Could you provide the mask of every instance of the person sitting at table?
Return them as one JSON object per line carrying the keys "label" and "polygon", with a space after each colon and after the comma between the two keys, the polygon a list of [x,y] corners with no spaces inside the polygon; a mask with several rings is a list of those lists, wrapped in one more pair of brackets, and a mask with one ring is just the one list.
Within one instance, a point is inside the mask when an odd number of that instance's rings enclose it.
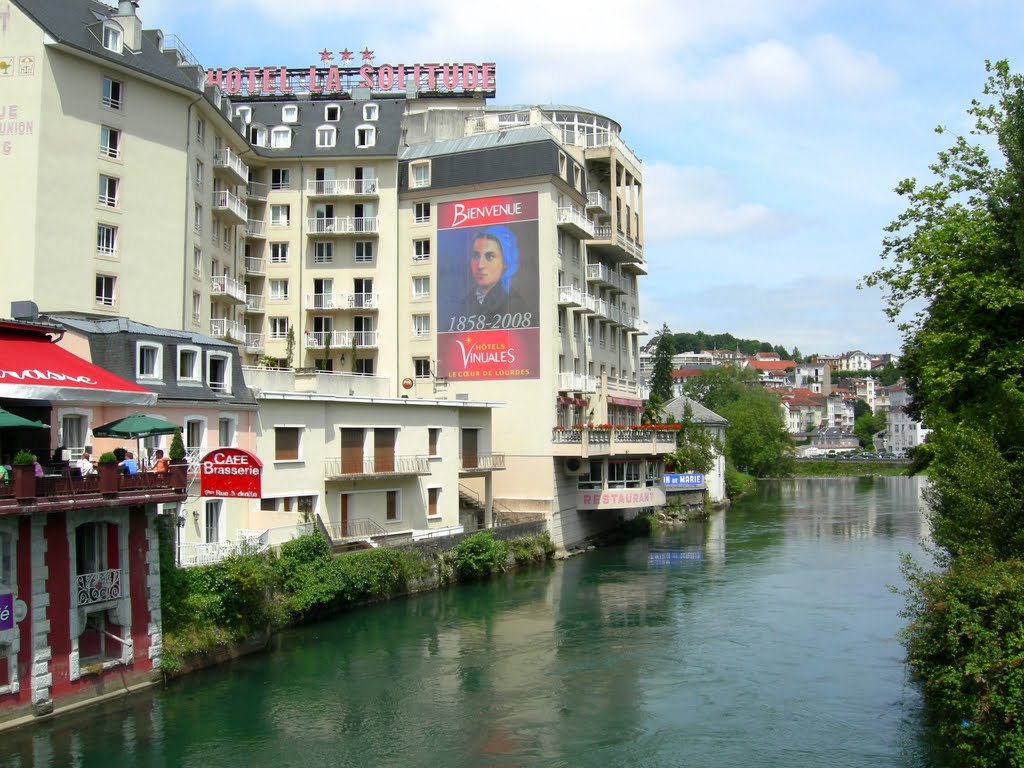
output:
{"label": "person sitting at table", "polygon": [[42,478],[44,475],[44,471],[35,454],[32,454],[32,459],[34,471],[34,476],[37,478]]}
{"label": "person sitting at table", "polygon": [[155,452],[155,459],[152,470],[154,473],[161,474],[165,474],[169,472],[169,460],[166,458],[162,449],[157,449]]}
{"label": "person sitting at table", "polygon": [[138,466],[136,461],[132,452],[127,452],[123,461],[118,465],[122,467],[122,473],[128,475],[134,475],[138,473]]}
{"label": "person sitting at table", "polygon": [[85,450],[80,459],[76,462],[76,466],[78,469],[81,476],[85,477],[89,475],[96,474],[96,470],[91,458],[91,454],[89,450]]}

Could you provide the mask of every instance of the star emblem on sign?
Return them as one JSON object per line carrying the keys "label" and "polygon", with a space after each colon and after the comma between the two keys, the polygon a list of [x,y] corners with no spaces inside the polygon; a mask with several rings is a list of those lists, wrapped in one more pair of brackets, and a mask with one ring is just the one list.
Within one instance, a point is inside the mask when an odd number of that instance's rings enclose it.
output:
{"label": "star emblem on sign", "polygon": [[352,60],[353,56],[353,52],[349,51],[347,48],[339,53],[343,62],[347,62]]}
{"label": "star emblem on sign", "polygon": [[325,62],[333,60],[333,53],[329,51],[325,48],[324,50],[320,52],[320,56],[321,62]]}
{"label": "star emblem on sign", "polygon": [[371,61],[374,57],[374,52],[369,50],[367,46],[361,53],[363,61]]}

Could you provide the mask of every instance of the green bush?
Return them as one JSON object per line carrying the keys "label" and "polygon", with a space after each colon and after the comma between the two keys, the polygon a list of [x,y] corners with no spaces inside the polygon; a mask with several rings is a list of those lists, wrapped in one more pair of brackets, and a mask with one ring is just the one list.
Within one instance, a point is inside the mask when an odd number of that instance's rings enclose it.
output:
{"label": "green bush", "polygon": [[454,549],[456,574],[460,580],[470,580],[482,578],[505,569],[509,553],[509,547],[506,542],[495,539],[492,531],[481,531],[462,540]]}
{"label": "green bush", "polygon": [[903,569],[907,581],[905,617],[910,620],[902,636],[908,651],[908,660],[923,683],[927,700],[935,713],[938,729],[953,751],[959,764],[973,768],[1024,765],[1024,618],[1024,563],[1018,560],[999,560],[984,556],[960,556],[945,573],[926,572],[905,555]]}
{"label": "green bush", "polygon": [[29,451],[23,449],[16,452],[12,460],[12,465],[32,465],[34,462],[33,454]]}
{"label": "green bush", "polygon": [[512,554],[517,565],[541,562],[551,557],[555,551],[554,545],[550,538],[549,534],[545,532],[542,536],[527,536],[514,538],[508,542]]}
{"label": "green bush", "polygon": [[741,496],[754,490],[756,486],[756,479],[751,475],[741,472],[734,467],[732,463],[727,461],[725,469],[725,481],[726,493],[729,498],[735,498]]}

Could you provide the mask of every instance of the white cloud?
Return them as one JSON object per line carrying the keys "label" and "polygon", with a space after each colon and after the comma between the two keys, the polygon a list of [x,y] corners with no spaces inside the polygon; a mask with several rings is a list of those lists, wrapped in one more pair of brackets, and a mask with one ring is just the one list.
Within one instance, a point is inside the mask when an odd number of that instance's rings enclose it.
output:
{"label": "white cloud", "polygon": [[876,96],[880,90],[889,90],[896,84],[898,79],[895,72],[883,66],[873,53],[855,50],[836,36],[830,34],[817,36],[812,42],[809,48],[810,59],[823,74],[826,85],[831,85],[845,92],[852,93],[867,93]]}

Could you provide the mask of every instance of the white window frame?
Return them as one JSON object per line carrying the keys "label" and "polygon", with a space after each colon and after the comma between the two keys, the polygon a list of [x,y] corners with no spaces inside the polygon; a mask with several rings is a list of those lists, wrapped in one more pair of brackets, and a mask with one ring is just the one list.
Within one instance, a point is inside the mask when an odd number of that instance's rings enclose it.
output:
{"label": "white window frame", "polygon": [[[290,204],[271,204],[271,226],[286,227],[290,225]],[[280,214],[284,214],[283,219]]]}
{"label": "white window frame", "polygon": [[[274,456],[273,460],[274,464],[295,464],[304,462],[303,448],[304,444],[303,436],[306,425],[298,424],[273,424],[271,429],[275,430],[274,447]],[[292,429],[296,430],[298,434],[297,459],[277,459],[276,432],[279,429]]]}
{"label": "white window frame", "polygon": [[375,146],[376,142],[376,127],[371,125],[360,125],[355,128],[354,141],[356,148],[371,148]]}
{"label": "white window frame", "polygon": [[98,273],[95,275],[97,283],[102,279],[106,285],[108,280],[110,289],[109,296],[105,290],[101,293],[97,284],[97,287],[95,301],[96,305],[100,307],[111,308],[117,306],[117,277],[113,275]]}
{"label": "white window frame", "polygon": [[[136,378],[140,380],[146,380],[151,382],[163,380],[163,347],[161,344],[144,341],[136,342],[135,358]],[[152,371],[147,371],[143,369],[143,354],[148,351],[154,352]]]}
{"label": "white window frame", "polygon": [[194,215],[193,228],[195,233],[202,233],[203,212],[202,205],[198,203],[194,203]]}
{"label": "white window frame", "polygon": [[431,160],[422,160],[411,162],[409,166],[409,188],[414,189],[425,188],[431,185]]}
{"label": "white window frame", "polygon": [[110,259],[116,259],[118,255],[118,246],[119,232],[117,226],[100,221],[97,225],[97,239],[96,252],[99,257]]}
{"label": "white window frame", "polygon": [[[201,383],[202,379],[201,363],[202,359],[202,350],[199,346],[183,345],[177,345],[176,350],[175,368],[176,370],[176,378],[179,383]],[[183,371],[182,366],[182,353],[189,353],[193,354],[191,371]]]}
{"label": "white window frame", "polygon": [[102,157],[116,160],[120,158],[121,139],[123,135],[121,130],[107,125],[101,125],[100,145],[99,150]]}
{"label": "white window frame", "polygon": [[123,30],[119,24],[111,21],[107,21],[102,24],[101,42],[102,46],[107,50],[121,55],[123,51],[123,41],[124,37]]}
{"label": "white window frame", "polygon": [[286,278],[276,278],[269,280],[267,285],[268,293],[267,299],[268,303],[281,303],[289,301],[289,280]]}
{"label": "white window frame", "polygon": [[[270,187],[271,190],[287,190],[291,188],[291,177],[290,168],[275,167],[271,168],[270,175],[271,182]],[[277,182],[274,180],[275,174],[278,178]]]}
{"label": "white window frame", "polygon": [[413,357],[413,366],[414,378],[420,380],[425,380],[430,378],[431,374],[431,362],[429,357],[418,357]]}
{"label": "white window frame", "polygon": [[298,119],[298,105],[285,105],[282,107],[281,118],[283,123],[287,123],[289,124],[296,123]]}
{"label": "white window frame", "polygon": [[270,264],[280,265],[289,263],[290,245],[288,242],[272,242],[270,245]]}
{"label": "white window frame", "polygon": [[[373,263],[375,259],[375,249],[373,241],[355,241],[353,248],[354,263],[361,264]],[[367,249],[369,252],[368,256],[366,253]]]}
{"label": "white window frame", "polygon": [[413,261],[420,262],[429,261],[432,255],[431,238],[418,238],[413,240]]}
{"label": "white window frame", "polygon": [[291,147],[292,132],[290,128],[283,126],[277,126],[270,130],[270,148],[275,149],[285,149]]}
{"label": "white window frame", "polygon": [[363,105],[363,120],[369,122],[377,121],[379,116],[379,108],[377,104],[373,103],[367,103]]}
{"label": "white window frame", "polygon": [[413,338],[425,338],[429,337],[431,333],[430,314],[425,312],[424,314],[416,314],[412,315]]}
{"label": "white window frame", "polygon": [[247,125],[251,122],[252,114],[252,108],[249,106],[239,106],[235,108],[235,116],[241,119],[242,122]]}
{"label": "white window frame", "polygon": [[336,122],[340,121],[341,113],[341,106],[338,104],[327,104],[324,108],[324,118],[325,122]]}
{"label": "white window frame", "polygon": [[337,131],[335,126],[327,125],[321,125],[316,130],[316,146],[319,148],[328,148],[336,146],[336,141]]}
{"label": "white window frame", "polygon": [[202,298],[201,293],[197,291],[193,291],[193,323],[199,323],[201,319]]}
{"label": "white window frame", "polygon": [[[443,491],[443,487],[439,485],[434,485],[426,487],[427,495],[427,502],[424,508],[426,519],[430,520],[443,518],[443,512],[441,512],[441,496]],[[431,491],[436,492],[436,498],[437,512],[431,516],[430,511],[430,497]]]}
{"label": "white window frame", "polygon": [[267,143],[267,131],[264,125],[250,125],[248,132],[248,137],[251,144],[261,147],[266,147]]}
{"label": "white window frame", "polygon": [[415,300],[423,300],[430,298],[430,279],[429,275],[418,275],[412,277],[412,298]]}
{"label": "white window frame", "polygon": [[431,222],[431,205],[429,201],[424,202],[416,202],[414,208],[414,223],[419,224]]}
{"label": "white window frame", "polygon": [[[232,391],[232,358],[231,354],[227,352],[211,350],[206,352],[206,383],[209,388],[220,395],[231,395]],[[224,360],[224,381],[219,383],[223,386],[217,387],[211,378],[211,374],[214,360]]]}
{"label": "white window frame", "polygon": [[[289,320],[287,316],[274,316],[268,318],[268,337],[273,340],[283,340],[287,338],[289,324]],[[279,332],[274,326],[283,324],[283,332]]]}
{"label": "white window frame", "polygon": [[197,143],[201,145],[205,143],[205,120],[201,117],[197,117],[196,124],[196,131],[195,135]]}
{"label": "white window frame", "polygon": [[234,447],[237,442],[237,430],[238,418],[236,415],[227,413],[220,413],[218,417],[218,442],[221,443],[221,429],[222,423],[226,422],[229,424],[230,436],[231,438],[229,443],[217,447]]}
{"label": "white window frame", "polygon": [[119,201],[120,187],[119,178],[108,174],[101,174],[99,176],[99,184],[97,190],[97,204],[103,207],[116,209],[119,208]]}
{"label": "white window frame", "polygon": [[101,91],[101,102],[103,106],[116,111],[122,111],[124,104],[124,82],[110,77],[104,76],[102,80]]}
{"label": "white window frame", "polygon": [[327,240],[322,241],[314,241],[313,246],[313,264],[333,264],[333,241]]}

